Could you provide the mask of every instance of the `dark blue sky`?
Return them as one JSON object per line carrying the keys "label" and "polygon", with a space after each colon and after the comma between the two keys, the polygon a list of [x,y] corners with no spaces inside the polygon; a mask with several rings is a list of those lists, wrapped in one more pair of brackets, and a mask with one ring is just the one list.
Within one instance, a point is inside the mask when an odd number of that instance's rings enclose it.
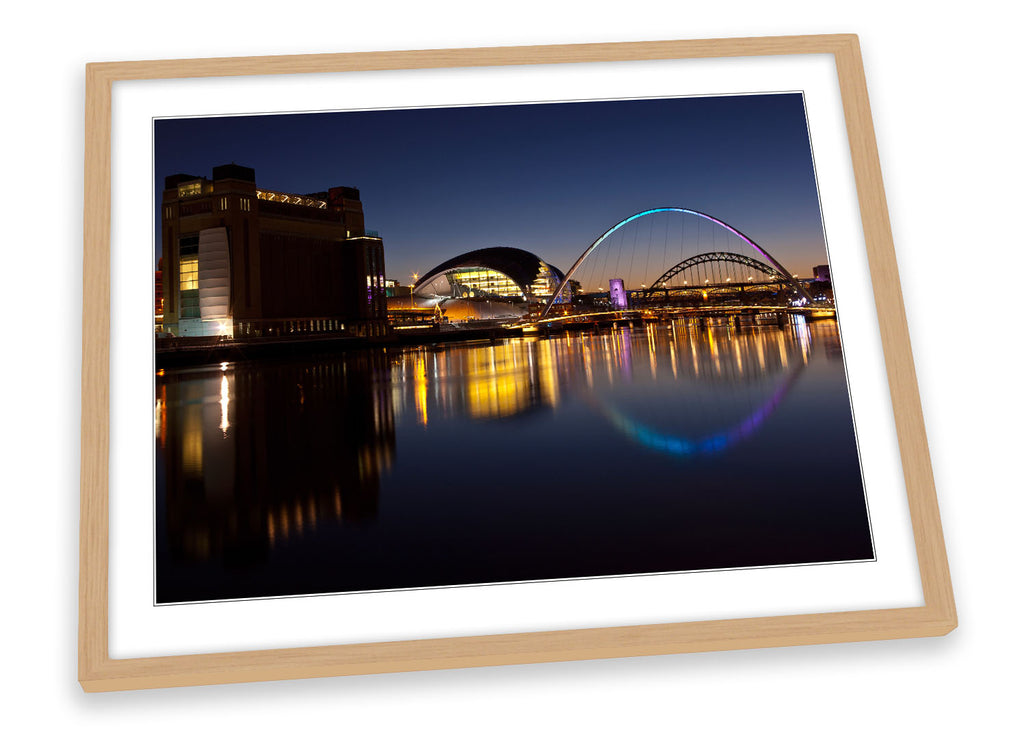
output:
{"label": "dark blue sky", "polygon": [[156,195],[159,199],[164,176],[181,172],[209,177],[214,166],[232,161],[255,168],[259,186],[284,192],[309,193],[341,185],[360,188],[368,229],[379,231],[384,240],[388,276],[407,284],[413,271],[422,273],[457,253],[489,246],[513,246],[529,250],[564,270],[606,229],[633,213],[658,206],[678,206],[702,211],[730,223],[767,249],[792,272],[810,276],[811,266],[827,262],[801,94],[696,98],[158,120],[155,124]]}

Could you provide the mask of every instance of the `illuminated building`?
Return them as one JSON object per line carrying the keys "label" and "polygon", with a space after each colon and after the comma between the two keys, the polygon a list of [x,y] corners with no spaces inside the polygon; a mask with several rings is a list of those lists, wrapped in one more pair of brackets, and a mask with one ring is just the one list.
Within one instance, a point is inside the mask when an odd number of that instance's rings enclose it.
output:
{"label": "illuminated building", "polygon": [[829,282],[831,281],[829,265],[821,265],[813,267],[813,274],[815,281],[824,282]]}
{"label": "illuminated building", "polygon": [[505,299],[530,302],[547,301],[564,279],[562,272],[531,253],[517,248],[494,247],[469,252],[452,258],[430,270],[413,285],[414,292],[421,296],[440,296],[454,298],[472,298]]}
{"label": "illuminated building", "polygon": [[155,273],[154,282],[155,301],[154,310],[155,324],[157,330],[162,330],[163,320],[163,281],[162,277],[163,271],[163,259],[159,258],[156,272]]}
{"label": "illuminated building", "polygon": [[163,329],[178,336],[228,335],[239,338],[307,333],[382,335],[386,325],[383,243],[377,233],[366,231],[358,189],[337,186],[327,191],[303,195],[278,192],[257,187],[254,169],[233,164],[214,167],[211,179],[181,173],[166,178],[161,204]]}
{"label": "illuminated building", "polygon": [[609,293],[611,302],[614,307],[621,310],[627,308],[627,298],[622,279],[610,279],[609,284]]}
{"label": "illuminated building", "polygon": [[407,285],[401,285],[397,280],[391,279],[385,279],[385,291],[387,297],[409,297],[411,292],[411,286]]}

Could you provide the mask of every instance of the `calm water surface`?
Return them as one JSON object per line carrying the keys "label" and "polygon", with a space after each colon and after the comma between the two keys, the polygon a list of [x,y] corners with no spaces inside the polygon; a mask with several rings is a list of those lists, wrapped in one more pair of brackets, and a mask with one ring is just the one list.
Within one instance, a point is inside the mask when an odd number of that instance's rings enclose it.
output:
{"label": "calm water surface", "polygon": [[874,557],[836,322],[778,327],[700,327],[681,321],[672,324],[500,342],[342,353],[323,357],[163,371],[156,383],[157,602],[172,602],[854,560]]}

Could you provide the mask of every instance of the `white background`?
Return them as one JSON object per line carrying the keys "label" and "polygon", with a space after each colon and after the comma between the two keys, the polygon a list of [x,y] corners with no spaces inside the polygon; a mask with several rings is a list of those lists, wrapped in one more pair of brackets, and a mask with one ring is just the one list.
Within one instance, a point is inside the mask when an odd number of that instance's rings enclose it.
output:
{"label": "white background", "polygon": [[[975,2],[951,14],[887,1],[828,6],[817,2],[587,3],[520,2],[495,6],[467,2],[263,3],[224,5],[95,3],[68,10],[23,3],[5,10],[2,50],[5,74],[0,205],[3,214],[2,365],[2,529],[4,657],[0,688],[5,727],[30,734],[53,730],[80,734],[295,733],[324,730],[384,734],[549,734],[749,733],[854,734],[995,732],[1017,729],[1021,635],[1017,612],[1023,484],[1016,466],[1022,437],[1017,295],[1021,155],[1015,27],[1004,3]],[[947,638],[215,687],[85,696],[75,682],[77,578],[78,390],[84,70],[86,61],[785,34],[854,31],[860,34],[961,625]]]}

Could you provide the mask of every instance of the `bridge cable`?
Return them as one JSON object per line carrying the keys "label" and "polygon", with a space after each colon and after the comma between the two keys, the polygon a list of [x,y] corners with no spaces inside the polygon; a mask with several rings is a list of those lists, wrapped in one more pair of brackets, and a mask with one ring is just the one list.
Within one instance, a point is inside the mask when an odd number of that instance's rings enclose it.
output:
{"label": "bridge cable", "polygon": [[630,265],[629,271],[626,282],[626,288],[628,289],[630,284],[632,283],[632,274],[633,262],[635,255],[639,227],[638,229],[634,224],[634,239],[633,248],[631,252]]}
{"label": "bridge cable", "polygon": [[649,218],[650,224],[648,239],[648,248],[645,263],[644,271],[641,277],[641,282],[642,284],[648,281],[650,256],[653,244],[653,233],[655,218]]}
{"label": "bridge cable", "polygon": [[613,278],[619,278],[620,270],[620,263],[622,254],[622,250],[625,236],[624,231],[620,230],[619,233],[619,245],[616,266],[615,274]]}
{"label": "bridge cable", "polygon": [[611,251],[610,247],[605,249],[605,256],[604,261],[599,272],[596,272],[593,276],[593,280],[596,281],[600,277],[603,281],[607,279],[607,263],[608,263]]}
{"label": "bridge cable", "polygon": [[681,213],[681,221],[680,244],[680,262],[684,260],[684,256],[683,255],[685,247],[685,225],[686,217],[685,213]]}
{"label": "bridge cable", "polygon": [[666,213],[663,243],[663,266],[668,263],[667,249],[668,245],[668,234],[670,226],[671,217],[671,213]]}

